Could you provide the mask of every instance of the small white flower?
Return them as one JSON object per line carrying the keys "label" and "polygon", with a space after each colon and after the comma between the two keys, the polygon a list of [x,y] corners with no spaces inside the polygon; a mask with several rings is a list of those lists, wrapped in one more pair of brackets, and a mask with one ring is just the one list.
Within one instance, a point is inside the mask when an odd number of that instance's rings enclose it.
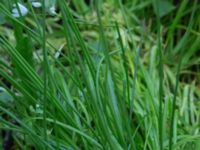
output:
{"label": "small white flower", "polygon": [[38,8],[42,6],[42,4],[41,3],[36,1],[32,1],[31,3],[33,7]]}
{"label": "small white flower", "polygon": [[65,43],[61,45],[57,52],[56,52],[54,56],[56,59],[60,57],[58,56],[60,56],[62,52],[61,52],[63,48],[65,45]]}
{"label": "small white flower", "polygon": [[50,14],[55,15],[56,15],[56,10],[55,6],[53,6],[49,8],[49,10]]}
{"label": "small white flower", "polygon": [[[20,12],[21,12],[21,15],[24,16],[28,13],[28,9],[25,6],[19,3],[17,3],[18,7],[19,7],[19,11],[18,11],[16,4],[13,5],[12,14],[14,17],[18,18],[18,17],[20,17]],[[21,11],[19,12],[19,11]]]}

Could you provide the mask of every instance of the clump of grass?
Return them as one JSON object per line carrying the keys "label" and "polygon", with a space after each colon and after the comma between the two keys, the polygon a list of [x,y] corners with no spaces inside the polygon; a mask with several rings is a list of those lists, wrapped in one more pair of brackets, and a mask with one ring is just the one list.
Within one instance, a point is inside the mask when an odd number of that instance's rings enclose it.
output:
{"label": "clump of grass", "polygon": [[[132,2],[126,1],[94,1],[89,4],[84,1],[67,2],[63,0],[53,1],[43,1],[40,8],[33,8],[30,0],[26,5],[29,12],[24,16],[20,15],[17,19],[11,12],[13,4],[17,5],[17,0],[12,3],[4,1],[0,2],[0,16],[4,17],[5,21],[0,28],[0,52],[1,56],[0,63],[0,105],[1,121],[0,128],[4,135],[0,139],[4,148],[7,144],[5,133],[11,133],[10,140],[14,149],[103,149],[124,149],[181,150],[191,148],[196,150],[200,147],[198,143],[200,139],[198,126],[199,110],[199,78],[198,74],[199,66],[198,52],[199,46],[199,18],[198,13],[200,6],[196,0],[193,4],[187,0],[174,4],[168,1],[137,1]],[[56,6],[57,13],[48,13],[51,6]]]}

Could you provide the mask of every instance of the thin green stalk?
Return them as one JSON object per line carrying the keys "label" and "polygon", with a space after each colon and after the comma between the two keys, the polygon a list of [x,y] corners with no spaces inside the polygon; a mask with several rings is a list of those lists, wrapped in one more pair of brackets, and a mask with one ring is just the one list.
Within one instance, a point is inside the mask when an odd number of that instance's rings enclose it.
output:
{"label": "thin green stalk", "polygon": [[161,46],[161,28],[160,17],[159,12],[160,12],[159,8],[160,9],[157,5],[157,1],[155,0],[154,2],[154,6],[157,12],[156,20],[157,24],[157,29],[158,43],[158,47],[159,63],[159,109],[158,113],[159,112],[158,116],[159,132],[159,146],[160,150],[163,150],[163,111],[162,113],[163,105],[163,54]]}
{"label": "thin green stalk", "polygon": [[[108,91],[108,92],[110,99],[108,102],[108,104],[110,108],[111,112],[113,116],[113,119],[115,123],[116,127],[116,133],[121,144],[126,147],[126,143],[123,134],[121,113],[119,109],[119,102],[118,98],[115,93],[116,88],[115,90],[116,85],[114,77],[114,72],[112,67],[110,58],[108,49],[109,50],[106,38],[104,33],[103,24],[101,19],[100,8],[100,1],[98,0],[96,0],[96,7],[97,17],[99,25],[99,30],[101,37],[102,42],[104,50],[105,59],[107,68],[106,69],[106,80],[108,83],[106,88]],[[109,138],[110,144],[113,149],[113,141],[112,139],[111,142]]]}
{"label": "thin green stalk", "polygon": [[[128,67],[127,63],[128,63],[126,58],[124,46],[122,40],[121,34],[119,28],[117,21],[115,24],[116,24],[116,29],[118,34],[120,46],[121,48],[122,54],[121,58],[122,56],[124,70],[125,74],[126,82],[126,86],[124,90],[125,92],[124,96],[126,97],[124,99],[128,101],[130,106],[132,105],[130,105],[132,99],[130,97],[130,84],[128,72]],[[130,124],[128,118],[129,117],[125,117],[124,120],[125,120],[124,122],[126,123],[124,123],[127,129],[129,140],[130,143],[129,144],[130,146],[128,147],[133,148],[134,146],[134,142],[131,135],[131,131]],[[122,115],[124,116],[128,116],[127,112],[126,114],[125,106],[126,108],[125,102],[127,101],[122,100],[120,102],[119,100],[119,105],[121,109],[121,110],[123,113]],[[132,106],[130,109],[131,112]]]}
{"label": "thin green stalk", "polygon": [[181,65],[182,60],[183,52],[179,61],[177,69],[176,82],[174,94],[172,108],[171,120],[170,124],[170,128],[169,141],[169,150],[172,150],[173,145],[173,141],[171,140],[173,140],[174,124],[175,113],[176,105],[176,100],[178,88],[179,82],[179,80]]}
{"label": "thin green stalk", "polygon": [[[172,150],[173,148],[173,146],[174,142],[173,144],[174,130],[175,115],[176,107],[176,102],[178,89],[179,83],[180,73],[181,69],[182,61],[184,57],[184,52],[186,51],[182,50],[181,51],[180,58],[178,63],[176,77],[176,81],[174,93],[173,97],[172,110],[170,126],[169,143],[169,150]],[[190,32],[190,31],[192,28],[194,15],[196,11],[196,6],[197,0],[195,0],[193,7],[193,9],[190,19],[187,30],[186,31],[186,32],[180,42],[181,43],[183,43],[187,38]],[[180,46],[177,48],[181,49],[182,47]],[[181,45],[184,46],[183,44]]]}
{"label": "thin green stalk", "polygon": [[[129,116],[129,120],[130,124],[131,124],[134,113],[133,114],[134,110],[134,102],[136,95],[136,83],[139,63],[139,58],[141,47],[141,46],[140,44],[138,51],[135,45],[135,43],[133,39],[133,35],[131,31],[131,26],[128,20],[127,14],[124,7],[122,3],[122,0],[118,0],[118,2],[121,12],[123,16],[123,19],[126,25],[129,36],[133,45],[133,46],[132,50],[135,57],[133,58],[135,58],[134,65],[133,81],[132,90],[132,95],[128,94],[129,96],[128,95],[129,102],[128,100],[130,109]],[[143,41],[143,33],[142,35],[141,44]]]}
{"label": "thin green stalk", "polygon": [[[44,129],[43,127],[44,136],[44,140],[47,141],[47,124],[46,119],[47,99],[47,94],[48,78],[48,59],[46,45],[46,32],[45,28],[46,28],[45,22],[46,16],[45,4],[45,0],[43,0],[42,3],[42,19],[43,17],[42,26],[42,40],[43,38],[42,43],[43,55],[43,59],[44,75],[44,88],[43,95],[44,93],[43,98],[43,123]],[[45,145],[45,149],[47,150],[47,148]]]}

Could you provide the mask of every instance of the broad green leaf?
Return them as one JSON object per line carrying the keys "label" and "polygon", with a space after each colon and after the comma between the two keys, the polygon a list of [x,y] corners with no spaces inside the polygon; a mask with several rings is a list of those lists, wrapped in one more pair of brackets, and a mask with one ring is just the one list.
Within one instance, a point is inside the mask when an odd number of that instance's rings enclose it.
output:
{"label": "broad green leaf", "polygon": [[4,88],[0,87],[0,102],[4,104],[9,106],[10,104],[13,100],[13,98]]}
{"label": "broad green leaf", "polygon": [[6,21],[5,15],[4,14],[0,12],[0,25],[5,23]]}
{"label": "broad green leaf", "polygon": [[160,17],[162,17],[173,11],[175,8],[175,7],[170,1],[166,0],[158,0],[156,4],[156,6],[157,8],[154,7],[154,12]]}

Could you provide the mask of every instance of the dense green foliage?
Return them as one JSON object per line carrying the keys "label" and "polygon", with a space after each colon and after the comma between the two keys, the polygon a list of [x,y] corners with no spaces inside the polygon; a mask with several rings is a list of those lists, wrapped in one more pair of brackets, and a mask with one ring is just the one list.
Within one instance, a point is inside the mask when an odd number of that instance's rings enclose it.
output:
{"label": "dense green foliage", "polygon": [[[200,116],[200,60],[199,56],[200,42],[200,3],[196,0],[184,0],[180,1],[172,0],[82,0],[42,0],[40,6],[32,1],[8,0],[1,0],[0,5],[0,128],[2,134],[0,138],[0,149],[9,145],[15,150],[28,150],[34,148],[38,150],[70,150],[74,149],[81,150],[102,150],[168,150],[200,150],[200,132],[199,128]],[[19,11],[24,8],[24,12]]]}

